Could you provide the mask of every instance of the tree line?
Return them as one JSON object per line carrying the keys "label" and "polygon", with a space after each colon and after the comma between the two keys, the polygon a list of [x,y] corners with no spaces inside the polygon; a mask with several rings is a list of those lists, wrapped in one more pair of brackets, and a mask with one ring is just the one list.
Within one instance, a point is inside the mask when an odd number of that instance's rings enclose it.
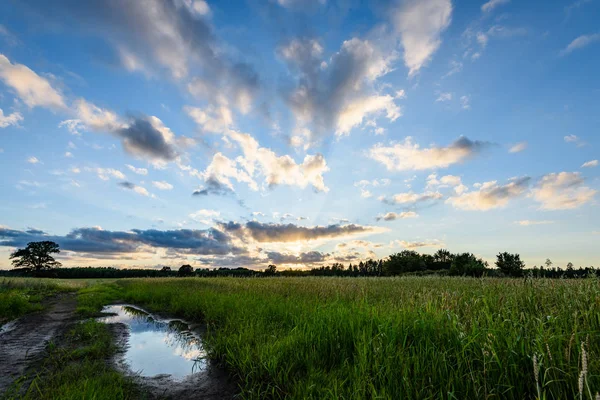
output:
{"label": "tree line", "polygon": [[59,247],[54,241],[30,242],[25,249],[18,249],[10,255],[14,270],[0,270],[0,276],[26,276],[30,275],[68,279],[77,278],[123,278],[146,277],[182,277],[189,276],[212,277],[227,276],[242,277],[283,276],[329,276],[352,277],[414,275],[470,276],[475,277],[490,276],[564,278],[582,278],[590,276],[600,276],[600,271],[592,267],[574,269],[573,263],[568,263],[565,269],[556,268],[548,258],[542,266],[525,269],[525,263],[520,259],[520,255],[506,252],[498,254],[493,268],[485,261],[471,253],[452,253],[445,249],[440,249],[432,255],[419,253],[411,250],[405,250],[391,255],[385,259],[363,261],[345,266],[341,263],[335,263],[306,270],[280,270],[272,264],[262,271],[240,267],[236,268],[201,268],[195,269],[188,263],[175,270],[167,266],[158,269],[123,269],[111,267],[82,267],[60,268],[61,264],[51,255],[60,253]]}

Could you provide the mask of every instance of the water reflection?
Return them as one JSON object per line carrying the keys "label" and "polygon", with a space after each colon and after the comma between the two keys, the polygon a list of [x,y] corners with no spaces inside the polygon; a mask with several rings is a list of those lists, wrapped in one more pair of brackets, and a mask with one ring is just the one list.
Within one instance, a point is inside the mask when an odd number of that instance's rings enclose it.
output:
{"label": "water reflection", "polygon": [[121,323],[126,325],[129,329],[128,347],[125,355],[125,359],[131,369],[143,376],[153,376],[165,374],[171,375],[175,379],[181,379],[206,367],[205,354],[199,336],[190,330],[188,324],[179,320],[161,320],[135,307],[123,305],[104,306],[103,312],[113,314],[98,320],[105,323]]}

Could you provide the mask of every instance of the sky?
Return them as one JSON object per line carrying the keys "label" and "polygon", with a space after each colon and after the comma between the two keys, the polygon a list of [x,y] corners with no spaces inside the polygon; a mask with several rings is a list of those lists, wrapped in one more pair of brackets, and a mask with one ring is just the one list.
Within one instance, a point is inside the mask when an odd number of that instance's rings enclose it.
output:
{"label": "sky", "polygon": [[190,264],[196,268],[249,267],[309,268],[336,262],[353,263],[406,250],[431,253],[440,248],[473,253],[492,263],[499,252],[519,253],[529,268],[550,258],[556,267],[600,265],[600,210],[598,206],[600,182],[600,0],[531,1],[492,0],[486,1],[418,0],[376,1],[332,0],[250,0],[235,2],[192,0],[55,0],[8,0],[0,4],[0,268],[11,268],[10,253],[32,241],[53,240],[63,249],[57,258],[66,266],[156,267]]}

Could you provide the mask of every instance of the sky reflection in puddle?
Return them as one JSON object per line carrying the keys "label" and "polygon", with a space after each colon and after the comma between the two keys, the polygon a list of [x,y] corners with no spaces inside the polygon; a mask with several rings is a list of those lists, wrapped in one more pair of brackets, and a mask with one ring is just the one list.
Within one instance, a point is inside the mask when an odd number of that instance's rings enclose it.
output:
{"label": "sky reflection in puddle", "polygon": [[129,330],[128,347],[125,354],[125,359],[131,370],[141,375],[150,377],[163,374],[171,375],[174,379],[179,380],[206,367],[205,354],[199,336],[189,330],[189,326],[185,322],[178,320],[161,320],[135,307],[123,305],[105,306],[102,311],[106,313],[116,314],[100,318],[99,321],[106,323],[121,323],[126,325]]}

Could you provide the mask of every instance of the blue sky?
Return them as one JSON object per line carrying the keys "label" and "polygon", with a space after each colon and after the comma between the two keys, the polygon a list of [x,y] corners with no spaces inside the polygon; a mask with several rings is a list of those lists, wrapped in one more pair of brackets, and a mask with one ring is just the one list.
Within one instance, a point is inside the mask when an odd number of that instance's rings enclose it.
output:
{"label": "blue sky", "polygon": [[386,256],[405,249],[431,253],[440,248],[472,252],[491,262],[499,251],[519,252],[529,267],[551,259],[557,265],[599,265],[600,214],[598,210],[600,125],[600,2],[596,0],[553,2],[410,0],[363,2],[348,0],[283,0],[210,3],[201,0],[127,1],[22,0],[1,2],[0,12],[0,268],[10,268],[9,252],[34,240],[54,240],[60,244],[63,265],[150,266],[191,264],[196,267],[243,266],[262,269],[268,264],[297,268]]}

